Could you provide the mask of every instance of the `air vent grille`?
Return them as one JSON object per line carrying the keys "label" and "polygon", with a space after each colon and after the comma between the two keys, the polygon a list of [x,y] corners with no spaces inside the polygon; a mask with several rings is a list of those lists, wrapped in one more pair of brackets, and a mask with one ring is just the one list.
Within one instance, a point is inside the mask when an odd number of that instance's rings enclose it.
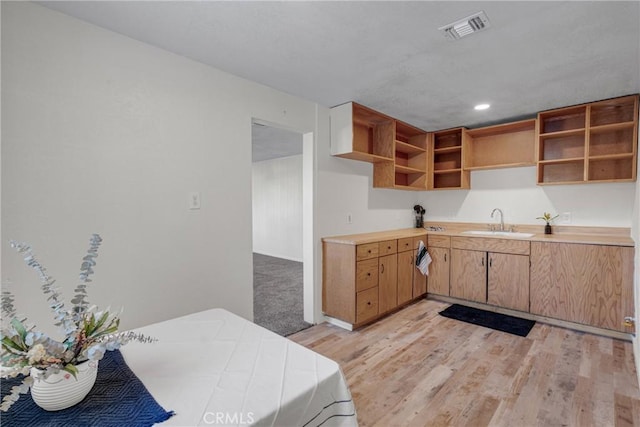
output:
{"label": "air vent grille", "polygon": [[484,11],[480,11],[480,12],[465,18],[439,28],[439,31],[443,32],[446,37],[453,40],[456,40],[469,35],[486,29],[490,27],[490,23]]}

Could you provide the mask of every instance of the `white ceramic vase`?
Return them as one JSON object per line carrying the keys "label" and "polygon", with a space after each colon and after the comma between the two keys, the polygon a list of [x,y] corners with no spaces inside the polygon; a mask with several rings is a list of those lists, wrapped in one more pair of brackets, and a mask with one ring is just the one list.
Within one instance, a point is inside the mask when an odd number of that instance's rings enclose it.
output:
{"label": "white ceramic vase", "polygon": [[31,395],[35,403],[46,411],[56,411],[68,408],[82,401],[92,388],[96,380],[98,367],[98,361],[87,361],[76,365],[78,372],[75,377],[70,373],[66,371],[60,371],[59,373],[50,375],[45,379],[41,377],[41,372],[35,368],[31,368],[31,376],[35,379],[31,387]]}

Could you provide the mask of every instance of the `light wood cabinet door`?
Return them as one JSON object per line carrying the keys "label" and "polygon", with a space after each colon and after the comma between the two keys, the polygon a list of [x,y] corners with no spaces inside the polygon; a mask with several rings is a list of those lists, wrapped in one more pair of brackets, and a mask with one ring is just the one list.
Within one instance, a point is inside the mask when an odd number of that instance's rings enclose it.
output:
{"label": "light wood cabinet door", "polygon": [[397,305],[403,304],[411,300],[413,296],[413,275],[415,268],[413,261],[414,257],[413,251],[398,252],[397,289]]}
{"label": "light wood cabinet door", "polygon": [[627,247],[560,243],[532,242],[531,247],[531,312],[537,314],[603,328],[625,332],[633,332],[632,328],[625,327],[622,323],[625,316],[634,316],[633,301],[633,264],[634,248]]}
{"label": "light wood cabinet door", "polygon": [[489,304],[511,309],[528,312],[529,310],[529,256],[521,255],[494,253],[488,253],[488,277],[487,300]]}
{"label": "light wood cabinet door", "polygon": [[451,249],[451,271],[450,296],[482,303],[486,303],[487,299],[486,264],[486,252],[455,249]]}
{"label": "light wood cabinet door", "polygon": [[427,292],[435,294],[449,296],[450,294],[450,249],[438,247],[429,247],[428,251],[432,258],[432,262],[429,267],[429,273],[427,281]]}
{"label": "light wood cabinet door", "polygon": [[379,302],[378,300],[380,314],[384,313],[393,309],[397,306],[397,254],[384,256],[379,258],[379,286]]}
{"label": "light wood cabinet door", "polygon": [[415,256],[416,256],[420,241],[422,241],[425,246],[427,245],[427,235],[418,237],[414,237],[413,242],[413,290],[412,294],[413,298],[417,298],[426,294],[427,290],[427,276],[422,274],[415,265]]}

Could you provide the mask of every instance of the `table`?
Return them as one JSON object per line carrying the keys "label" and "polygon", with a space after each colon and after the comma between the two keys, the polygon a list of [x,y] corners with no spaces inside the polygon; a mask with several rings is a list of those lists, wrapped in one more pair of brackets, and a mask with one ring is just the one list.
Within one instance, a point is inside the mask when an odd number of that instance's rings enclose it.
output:
{"label": "table", "polygon": [[121,348],[125,361],[160,405],[177,414],[161,425],[174,426],[229,425],[309,426],[357,426],[355,408],[343,375],[337,363],[302,346],[222,309],[212,309],[140,328],[135,331],[159,338],[157,343],[143,344],[132,342]]}

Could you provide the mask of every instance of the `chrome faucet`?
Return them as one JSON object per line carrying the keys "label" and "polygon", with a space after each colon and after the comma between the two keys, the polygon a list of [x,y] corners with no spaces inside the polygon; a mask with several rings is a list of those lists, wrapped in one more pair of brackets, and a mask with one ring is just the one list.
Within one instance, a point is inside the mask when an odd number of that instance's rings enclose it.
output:
{"label": "chrome faucet", "polygon": [[500,214],[500,231],[504,231],[504,215],[502,210],[498,208],[495,208],[491,213],[491,218],[495,217],[494,216],[494,214],[497,210]]}

